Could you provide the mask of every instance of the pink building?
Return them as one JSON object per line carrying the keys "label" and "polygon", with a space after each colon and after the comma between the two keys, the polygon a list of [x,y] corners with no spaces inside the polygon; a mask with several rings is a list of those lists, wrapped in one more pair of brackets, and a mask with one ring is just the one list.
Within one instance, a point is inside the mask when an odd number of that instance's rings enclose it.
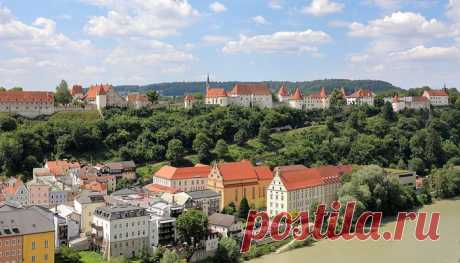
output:
{"label": "pink building", "polygon": [[29,195],[29,204],[32,205],[37,205],[48,206],[49,204],[49,186],[43,183],[34,180],[28,183]]}

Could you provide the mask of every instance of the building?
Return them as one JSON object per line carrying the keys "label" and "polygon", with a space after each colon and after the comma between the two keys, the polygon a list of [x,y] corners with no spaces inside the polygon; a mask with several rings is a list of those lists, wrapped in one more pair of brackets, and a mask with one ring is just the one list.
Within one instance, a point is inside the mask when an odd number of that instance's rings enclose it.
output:
{"label": "building", "polygon": [[405,109],[412,109],[416,110],[425,109],[430,109],[430,103],[427,97],[422,96],[406,97],[400,97],[396,94],[392,99],[391,101],[393,110],[397,112],[401,111]]}
{"label": "building", "polygon": [[136,166],[135,162],[131,160],[131,161],[112,162],[103,164],[99,164],[95,166],[95,167],[101,175],[111,175],[116,176],[118,180],[119,179],[123,178],[129,180],[134,180],[137,178],[136,173]]}
{"label": "building", "polygon": [[5,208],[0,209],[0,225],[1,231],[0,240],[2,245],[0,247],[0,262],[18,262],[49,263],[54,262],[55,246],[55,231],[53,222],[39,212],[32,208],[24,209],[9,207]]}
{"label": "building", "polygon": [[56,160],[54,161],[46,161],[45,165],[44,167],[48,169],[53,176],[58,177],[65,176],[69,176],[71,172],[79,170],[81,166],[79,162],[74,162],[66,160]]}
{"label": "building", "polygon": [[4,91],[0,93],[0,112],[5,112],[11,114],[16,114],[32,118],[42,115],[50,115],[55,112],[54,103],[54,95],[52,92],[32,91]]}
{"label": "building", "polygon": [[395,169],[385,168],[384,171],[387,176],[396,178],[399,182],[401,185],[414,188],[415,190],[417,176],[415,172]]}
{"label": "building", "polygon": [[303,97],[301,90],[297,87],[292,95],[292,96],[289,97],[288,103],[290,107],[295,109],[302,110],[304,106],[304,102]]}
{"label": "building", "polygon": [[96,105],[99,110],[103,109],[107,107],[127,107],[128,103],[125,99],[116,92],[112,85],[108,84],[99,84],[101,85],[95,84],[97,85],[90,86],[87,93],[85,94],[83,98],[86,103]]}
{"label": "building", "polygon": [[208,105],[213,105],[226,106],[230,105],[230,99],[227,94],[227,93],[224,88],[220,88],[208,87],[206,89],[205,100],[205,104]]}
{"label": "building", "polygon": [[85,183],[82,185],[82,189],[90,190],[91,191],[98,192],[104,195],[107,195],[107,189],[108,191],[107,183],[97,181],[93,181]]}
{"label": "building", "polygon": [[138,256],[144,251],[148,251],[149,244],[149,221],[149,217],[144,208],[126,205],[128,206],[99,207],[95,211],[92,226],[92,230],[93,244],[99,249],[105,258],[109,259],[113,257],[123,256],[129,258]]}
{"label": "building", "polygon": [[176,217],[183,212],[183,207],[180,207],[173,204],[169,204],[163,200],[156,200],[147,210],[150,217],[149,220],[149,234],[150,246],[154,249],[160,246],[166,246],[175,244],[177,239],[176,226]]}
{"label": "building", "polygon": [[345,97],[346,99],[347,105],[368,105],[373,106],[374,104],[374,100],[375,94],[370,90],[364,89],[360,89],[349,95]]}
{"label": "building", "polygon": [[208,230],[214,233],[218,233],[225,237],[231,237],[237,239],[241,237],[242,227],[241,221],[238,220],[234,215],[230,215],[218,213],[215,213],[208,217]]}
{"label": "building", "polygon": [[427,98],[431,104],[431,105],[436,106],[444,106],[449,105],[449,96],[445,88],[444,90],[425,90],[422,96]]}
{"label": "building", "polygon": [[6,185],[3,189],[3,194],[6,200],[9,201],[15,202],[23,206],[27,206],[28,205],[29,197],[29,193],[27,188],[25,184],[18,178],[16,178],[12,177],[14,178],[9,178],[6,183]]}
{"label": "building", "polygon": [[197,165],[193,167],[187,167],[177,168],[172,166],[166,165],[159,169],[153,176],[153,184],[157,184],[173,188],[185,192],[202,190],[207,189],[207,179],[209,174],[211,170],[211,167],[206,165]]}
{"label": "building", "polygon": [[230,98],[232,104],[241,105],[239,106],[248,107],[273,108],[272,94],[266,84],[256,84],[236,83],[233,88],[228,94]]}
{"label": "building", "polygon": [[221,196],[221,200],[220,207],[223,208],[233,202],[238,207],[243,197],[246,197],[250,206],[254,206],[257,208],[261,208],[265,206],[266,199],[266,190],[273,178],[272,173],[268,166],[253,166],[251,162],[247,160],[243,160],[239,162],[219,163],[214,164],[208,177],[208,188],[218,192]]}
{"label": "building", "polygon": [[146,185],[142,188],[151,196],[158,197],[162,195],[164,193],[168,193],[173,194],[178,193],[181,191],[175,188],[163,185],[157,183],[153,183],[151,184]]}
{"label": "building", "polygon": [[94,210],[95,212],[96,208],[105,206],[105,202],[104,195],[98,192],[92,192],[87,190],[83,190],[77,197],[74,201],[74,208],[76,212],[80,215],[80,228],[83,233],[90,233],[92,230],[91,224],[93,220]]}
{"label": "building", "polygon": [[219,212],[224,208],[220,207],[221,203],[221,198],[220,193],[217,192],[213,190],[208,189],[206,190],[187,192],[187,194],[191,199],[191,203],[192,207],[203,211],[204,214],[210,215],[214,213]]}
{"label": "building", "polygon": [[83,87],[80,85],[75,85],[71,88],[70,93],[74,100],[81,100],[83,98],[84,94]]}
{"label": "building", "polygon": [[352,169],[351,165],[324,166],[313,168],[308,168],[302,165],[292,165],[288,166],[276,167],[274,171],[274,177],[267,190],[267,211],[270,216],[274,216],[280,212],[301,211],[308,211],[309,207],[314,203],[321,203],[328,204],[337,199],[337,192],[340,186],[340,177],[346,173],[351,173]]}
{"label": "building", "polygon": [[277,95],[278,97],[278,101],[282,103],[284,102],[288,102],[290,95],[289,97],[289,93],[285,85],[281,85]]}
{"label": "building", "polygon": [[128,94],[126,99],[128,103],[128,106],[131,107],[135,109],[139,109],[147,107],[150,107],[152,104],[146,95],[141,93],[131,93],[129,94]]}
{"label": "building", "polygon": [[184,108],[187,109],[191,109],[193,108],[194,100],[195,100],[193,96],[191,95],[186,95],[184,98]]}
{"label": "building", "polygon": [[46,183],[38,179],[34,179],[31,181],[27,182],[27,186],[29,194],[29,204],[32,205],[38,205],[47,207],[49,206],[49,202],[50,188]]}
{"label": "building", "polygon": [[330,99],[328,96],[324,87],[320,87],[320,92],[311,94],[304,96],[304,107],[306,110],[319,109],[328,109],[330,106]]}

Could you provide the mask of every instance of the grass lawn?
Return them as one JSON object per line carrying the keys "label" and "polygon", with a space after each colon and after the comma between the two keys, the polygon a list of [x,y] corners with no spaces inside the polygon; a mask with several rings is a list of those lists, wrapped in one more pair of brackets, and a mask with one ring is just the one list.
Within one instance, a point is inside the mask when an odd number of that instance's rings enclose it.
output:
{"label": "grass lawn", "polygon": [[[108,261],[103,260],[102,256],[99,254],[95,252],[89,251],[81,251],[79,253],[81,257],[81,261],[84,263],[104,263]],[[139,263],[142,261],[138,260],[131,260],[128,262],[133,263]]]}
{"label": "grass lawn", "polygon": [[153,173],[154,173],[159,170],[162,166],[169,164],[169,162],[167,161],[162,161],[164,162],[160,162],[152,164],[147,164],[143,166],[141,166],[136,169],[136,173],[141,177],[146,179],[150,179]]}

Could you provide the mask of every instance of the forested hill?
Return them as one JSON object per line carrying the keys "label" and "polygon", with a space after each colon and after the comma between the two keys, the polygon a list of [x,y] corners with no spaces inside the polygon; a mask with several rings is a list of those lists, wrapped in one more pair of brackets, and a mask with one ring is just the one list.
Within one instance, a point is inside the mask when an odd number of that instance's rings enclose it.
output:
{"label": "forested hill", "polygon": [[[327,79],[323,80],[319,80],[299,82],[266,81],[261,83],[267,83],[272,91],[276,91],[282,83],[286,83],[289,89],[293,89],[297,86],[301,87],[303,92],[307,94],[319,91],[320,87],[323,86],[330,92],[337,87],[344,87],[348,93],[360,88],[368,88],[378,94],[393,91],[402,90],[398,87],[395,87],[390,83],[378,80],[358,80],[336,79]],[[205,82],[170,82],[168,83],[161,83],[142,86],[128,85],[115,87],[117,91],[124,94],[130,92],[140,92],[145,93],[148,91],[154,90],[159,91],[162,96],[181,96],[188,93],[203,92],[205,91]],[[211,82],[212,86],[222,87],[229,91],[236,82]]]}

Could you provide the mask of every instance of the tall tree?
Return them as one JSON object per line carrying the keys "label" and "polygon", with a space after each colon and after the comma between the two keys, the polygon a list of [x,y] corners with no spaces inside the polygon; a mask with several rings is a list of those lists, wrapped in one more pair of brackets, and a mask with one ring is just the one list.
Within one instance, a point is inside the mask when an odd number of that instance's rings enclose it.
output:
{"label": "tall tree", "polygon": [[158,102],[159,98],[159,93],[156,91],[149,91],[148,93],[147,91],[147,95],[146,93],[148,99],[152,104],[156,104]]}
{"label": "tall tree", "polygon": [[177,165],[183,158],[185,154],[185,148],[184,148],[181,140],[175,139],[173,139],[169,141],[167,150],[166,155],[166,157],[173,165]]}
{"label": "tall tree", "polygon": [[163,255],[163,256],[160,261],[160,263],[180,263],[181,261],[180,257],[179,256],[175,251],[167,249]]}
{"label": "tall tree", "polygon": [[219,242],[216,257],[217,261],[221,263],[235,263],[239,262],[240,254],[238,245],[236,241],[229,237],[223,237]]}
{"label": "tall tree", "polygon": [[63,79],[57,87],[56,86],[56,91],[54,97],[55,102],[59,104],[69,104],[71,101],[72,103],[72,97],[69,90],[67,82],[64,80]]}
{"label": "tall tree", "polygon": [[219,159],[223,159],[227,156],[228,152],[228,146],[226,142],[222,139],[221,139],[217,141],[214,151],[217,156]]}
{"label": "tall tree", "polygon": [[198,158],[200,162],[207,163],[211,160],[212,156],[210,150],[212,147],[212,142],[210,138],[204,133],[198,133],[196,137],[193,142],[193,150],[198,154]]}
{"label": "tall tree", "polygon": [[245,198],[247,197],[243,197],[240,202],[239,211],[239,217],[243,219],[246,219],[249,213],[250,209],[250,207],[247,199]]}
{"label": "tall tree", "polygon": [[197,248],[196,245],[205,237],[207,233],[207,229],[208,221],[207,216],[201,211],[194,209],[188,210],[177,218],[176,225],[177,232],[181,241],[186,243],[187,245],[188,256],[187,257],[189,260]]}

